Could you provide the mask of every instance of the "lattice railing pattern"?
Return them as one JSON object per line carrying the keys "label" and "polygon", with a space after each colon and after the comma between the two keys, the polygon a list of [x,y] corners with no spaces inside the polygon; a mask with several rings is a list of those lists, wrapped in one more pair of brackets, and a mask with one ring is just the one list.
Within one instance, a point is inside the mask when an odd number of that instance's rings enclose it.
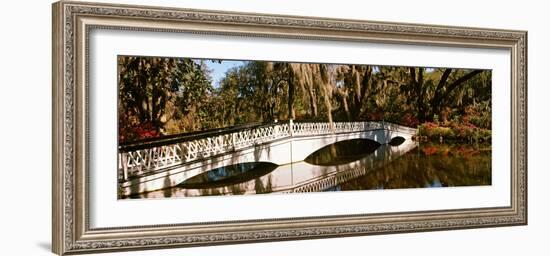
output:
{"label": "lattice railing pattern", "polygon": [[384,129],[384,124],[376,122],[335,122],[331,124],[323,122],[312,122],[296,123],[291,122],[253,128],[231,133],[224,134],[166,145],[165,145],[119,153],[119,179],[126,180],[132,177],[141,175],[200,159],[206,159],[214,156],[282,138],[293,136],[319,135],[326,134],[363,131],[378,129]]}
{"label": "lattice railing pattern", "polygon": [[323,134],[338,133],[353,132],[370,130],[379,129],[383,129],[384,127],[383,123],[373,122],[333,122],[332,125],[327,122],[316,122],[312,123],[293,123],[292,128],[293,135],[318,135]]}

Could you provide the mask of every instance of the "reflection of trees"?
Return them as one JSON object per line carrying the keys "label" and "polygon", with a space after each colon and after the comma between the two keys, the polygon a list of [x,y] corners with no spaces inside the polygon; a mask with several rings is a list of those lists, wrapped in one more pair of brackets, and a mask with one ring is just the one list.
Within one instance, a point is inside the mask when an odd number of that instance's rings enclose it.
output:
{"label": "reflection of trees", "polygon": [[375,141],[366,139],[354,139],[350,140],[345,140],[330,144],[312,153],[304,159],[304,162],[315,165],[326,166],[335,166],[339,165],[356,161],[372,153],[379,148],[381,144]]}
{"label": "reflection of trees", "polygon": [[[271,176],[267,174],[267,179],[264,185],[264,179],[260,178],[256,178],[252,180],[235,184],[229,184],[224,186],[205,188],[198,189],[200,196],[223,195],[229,195],[227,194],[236,195],[243,195],[252,191],[256,194],[270,193],[273,192],[272,185]],[[254,185],[253,189],[251,189],[251,185]],[[180,188],[178,187],[175,189],[180,190]],[[183,189],[185,191],[189,189]]]}
{"label": "reflection of trees", "polygon": [[119,57],[119,116],[121,134],[133,139],[140,136],[131,133],[136,126],[157,132],[152,135],[188,132],[236,125],[254,122],[268,122],[287,119],[332,121],[383,120],[414,126],[420,121],[445,120],[468,115],[476,125],[490,127],[490,120],[480,115],[491,113],[491,71],[441,68],[395,67],[387,66],[246,61],[241,65],[228,70],[218,86],[214,87],[209,77],[208,61],[179,58]]}
{"label": "reflection of trees", "polygon": [[[435,181],[439,181],[442,186],[456,186],[491,185],[491,155],[490,150],[479,149],[474,146],[466,146],[455,147],[443,146],[438,148],[438,153],[426,155],[423,151],[424,147],[418,148],[396,159],[382,167],[372,171],[363,176],[351,181],[341,184],[342,190],[355,190],[372,189],[419,188],[428,187],[433,185]],[[436,147],[439,145],[429,145],[426,147]]]}

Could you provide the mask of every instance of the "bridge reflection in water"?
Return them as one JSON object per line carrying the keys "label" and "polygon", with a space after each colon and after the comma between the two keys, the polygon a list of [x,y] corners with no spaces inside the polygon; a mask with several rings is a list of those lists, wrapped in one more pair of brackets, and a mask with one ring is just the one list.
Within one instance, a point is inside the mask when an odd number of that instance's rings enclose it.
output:
{"label": "bridge reflection in water", "polygon": [[[416,147],[416,143],[411,140],[405,140],[399,145],[381,144],[368,140],[361,140],[372,146],[370,147],[364,145],[360,148],[367,151],[359,152],[345,152],[349,154],[337,156],[338,159],[330,159],[336,161],[341,160],[339,164],[330,165],[320,162],[302,161],[279,166],[265,162],[241,164],[228,169],[220,168],[201,174],[189,179],[175,187],[129,196],[133,198],[150,198],[183,197],[214,195],[234,195],[276,193],[294,193],[339,190],[337,186],[367,174],[387,164]],[[349,151],[351,143],[356,146],[358,141],[345,141],[336,146],[341,150]],[[355,160],[355,156],[362,156]]]}

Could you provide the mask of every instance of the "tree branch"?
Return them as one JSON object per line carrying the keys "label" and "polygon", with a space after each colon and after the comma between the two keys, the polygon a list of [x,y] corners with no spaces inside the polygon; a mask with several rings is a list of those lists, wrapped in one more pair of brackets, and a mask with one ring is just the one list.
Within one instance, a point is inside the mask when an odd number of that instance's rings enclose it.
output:
{"label": "tree branch", "polygon": [[448,97],[449,94],[460,85],[473,77],[478,74],[484,71],[482,70],[475,70],[463,76],[451,83],[445,92],[442,98],[442,99]]}

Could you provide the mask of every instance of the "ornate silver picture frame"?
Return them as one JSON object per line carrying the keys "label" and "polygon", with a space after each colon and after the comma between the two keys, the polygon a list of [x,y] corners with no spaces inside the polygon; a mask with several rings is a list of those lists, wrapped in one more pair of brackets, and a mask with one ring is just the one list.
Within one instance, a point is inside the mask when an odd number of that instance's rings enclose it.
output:
{"label": "ornate silver picture frame", "polygon": [[[61,1],[53,4],[53,55],[52,72],[53,122],[52,147],[53,191],[52,250],[59,255],[80,253],[225,244],[382,234],[520,225],[527,225],[527,31],[520,31],[351,20],[200,10]],[[172,223],[111,226],[94,226],[97,200],[90,191],[97,179],[90,179],[91,171],[97,164],[90,155],[94,129],[90,104],[98,95],[90,92],[93,78],[89,71],[95,59],[90,49],[92,41],[91,34],[95,31],[128,31],[154,33],[158,37],[177,34],[208,35],[249,38],[301,40],[305,42],[335,42],[423,47],[487,50],[502,50],[509,54],[506,87],[494,87],[494,90],[507,90],[510,97],[504,100],[509,108],[500,113],[510,120],[504,137],[509,138],[508,168],[493,170],[493,174],[498,171],[506,177],[506,205],[498,204],[479,207],[465,207],[419,210],[368,212],[337,214],[293,215],[289,217],[191,221],[182,220]],[[117,84],[107,84],[112,87],[116,91]],[[136,203],[148,204],[147,199]],[[116,68],[117,63],[108,63]]]}

